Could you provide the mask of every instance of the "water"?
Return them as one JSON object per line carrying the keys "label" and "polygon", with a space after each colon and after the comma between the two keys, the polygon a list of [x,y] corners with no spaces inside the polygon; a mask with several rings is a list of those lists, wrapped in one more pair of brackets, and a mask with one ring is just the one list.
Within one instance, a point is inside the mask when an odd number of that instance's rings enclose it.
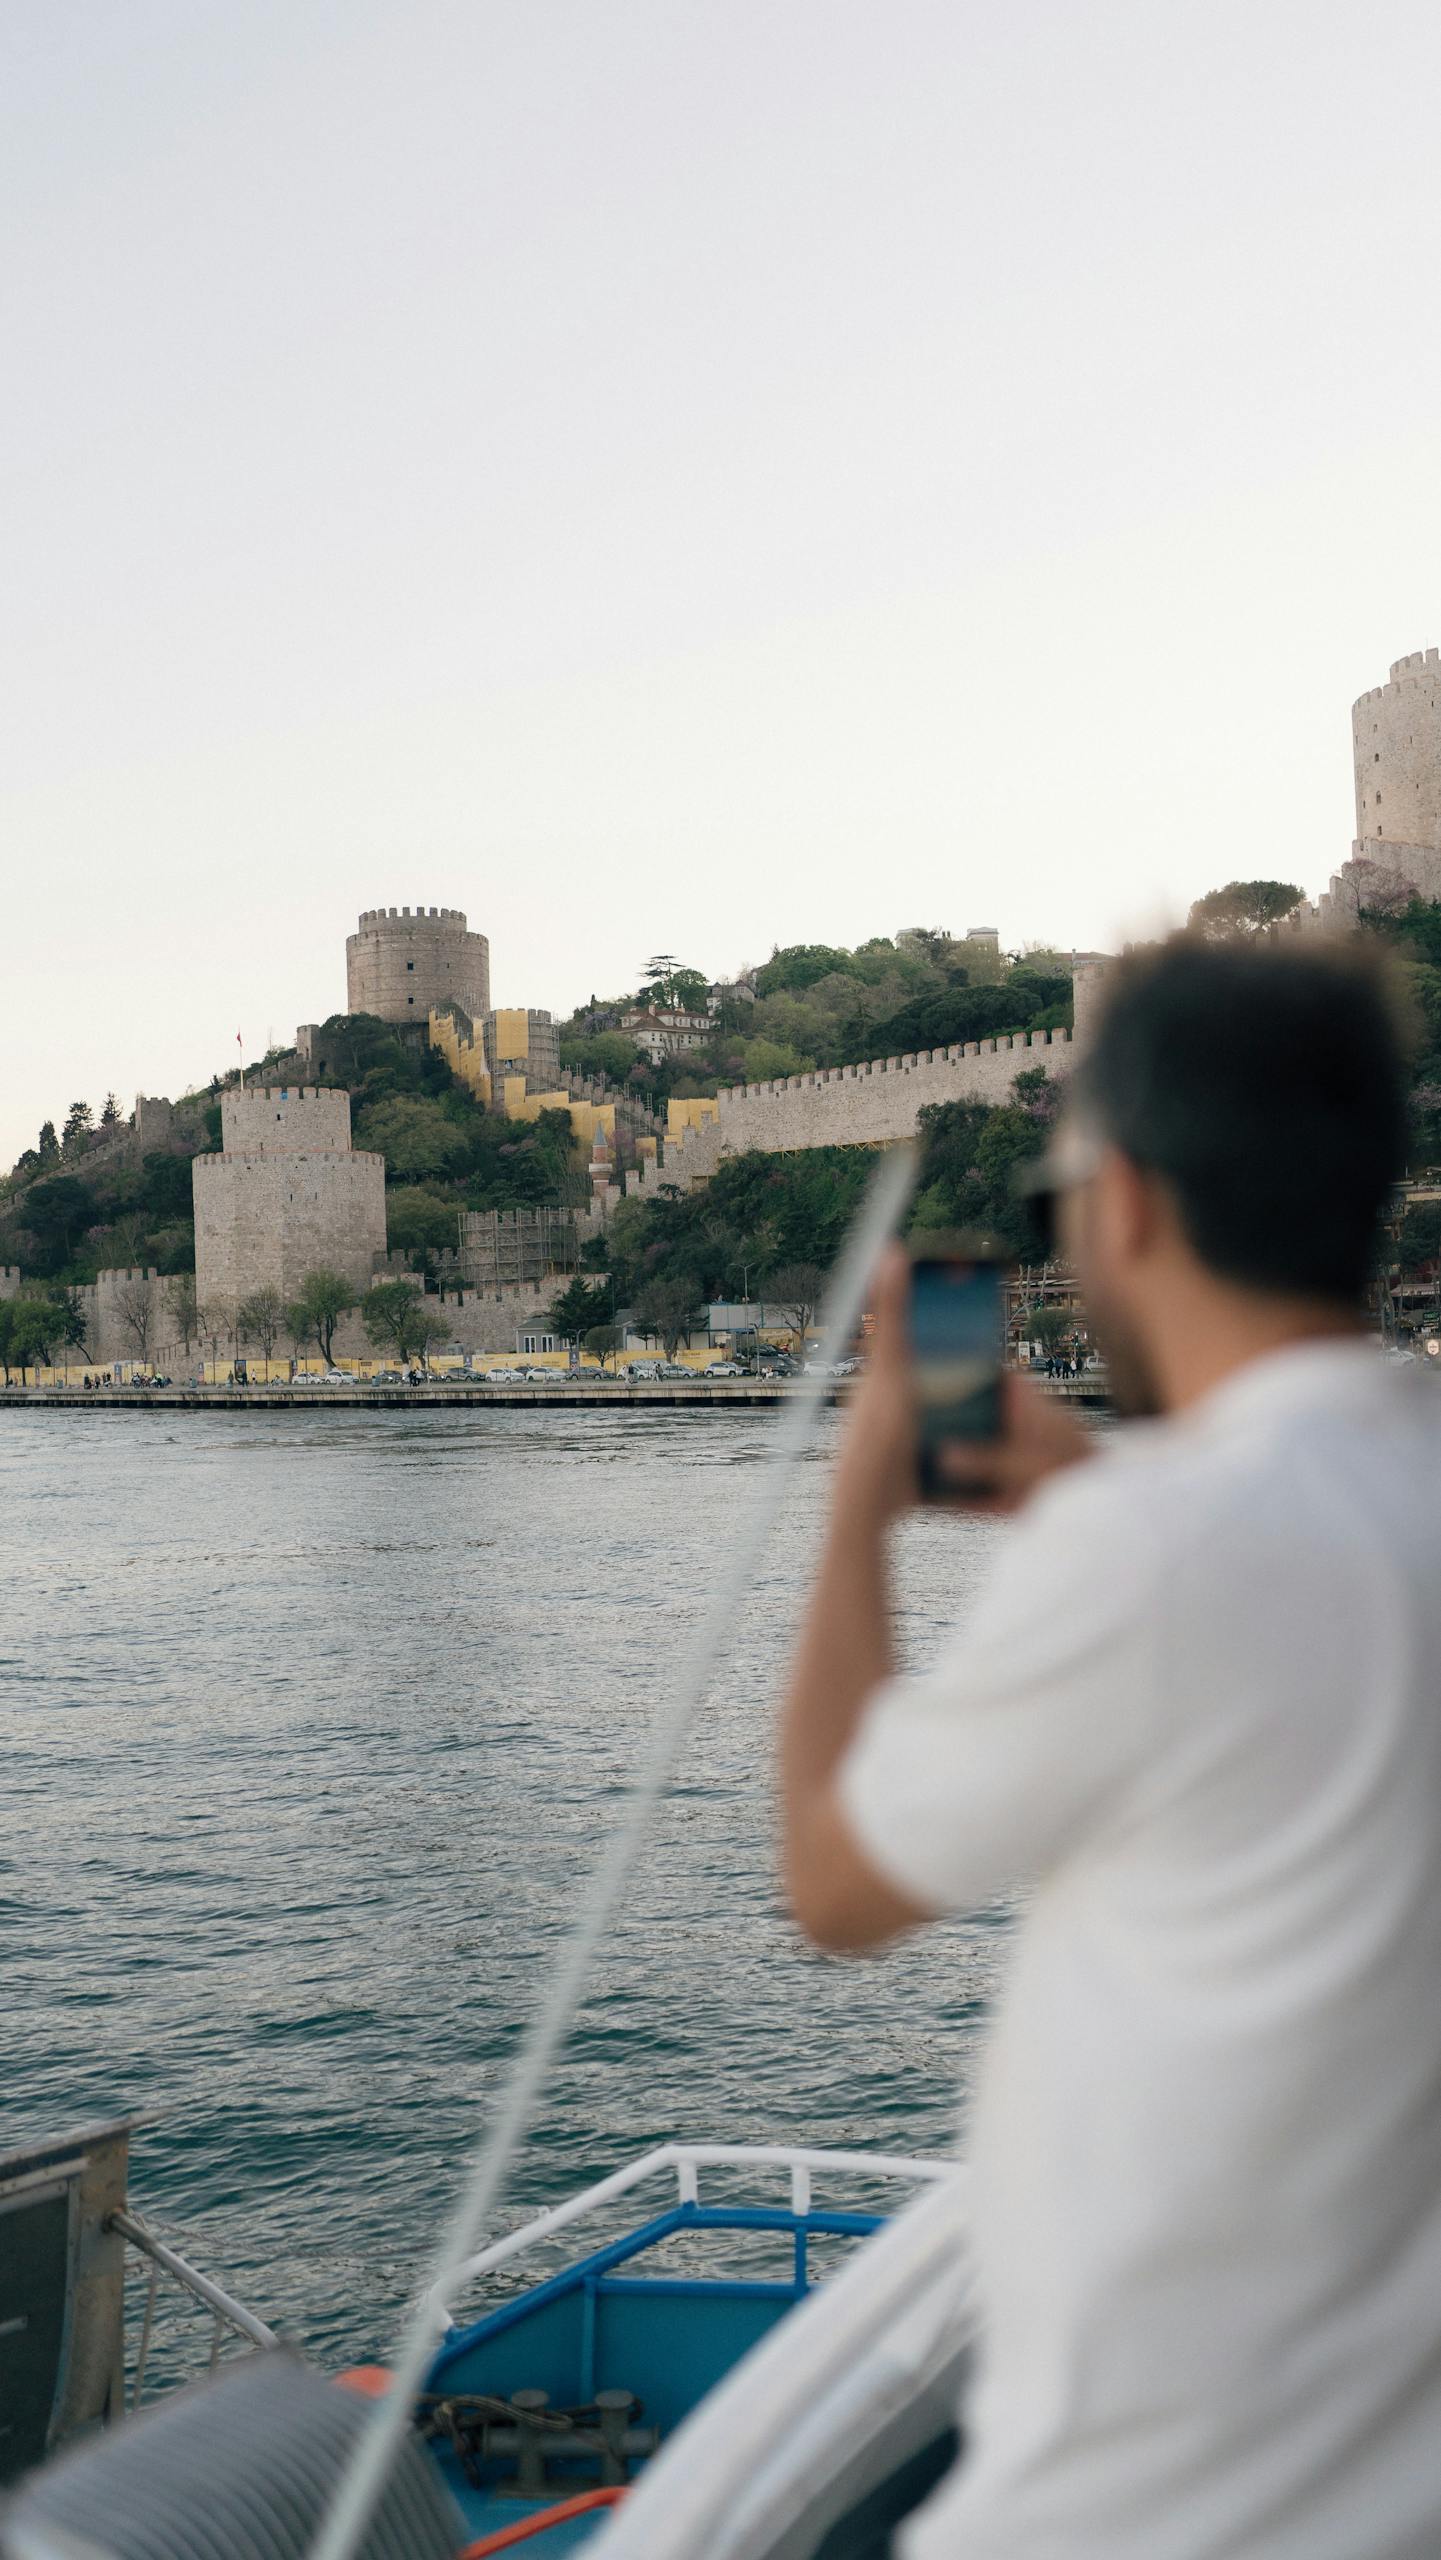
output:
{"label": "water", "polygon": [[[132,2186],[143,2209],[253,2308],[335,2362],[385,2351],[609,1821],[653,1704],[758,1482],[768,1418],[710,1413],[64,1414],[0,1411],[5,1606],[0,1644],[8,1807],[0,1849],[0,1942],[7,2028],[0,2145],[139,2108],[160,2113],[134,2144]],[[829,1418],[693,1740],[506,2198],[507,2222],[668,2136],[936,2149],[947,2146],[1006,1938],[1003,1912],[937,1930],[879,1962],[832,1964],[803,1950],[777,1904],[769,1758],[777,1685],[816,1533],[836,1426]],[[922,1659],[964,1602],[1000,1530],[920,1518],[901,1535],[902,1647]]]}

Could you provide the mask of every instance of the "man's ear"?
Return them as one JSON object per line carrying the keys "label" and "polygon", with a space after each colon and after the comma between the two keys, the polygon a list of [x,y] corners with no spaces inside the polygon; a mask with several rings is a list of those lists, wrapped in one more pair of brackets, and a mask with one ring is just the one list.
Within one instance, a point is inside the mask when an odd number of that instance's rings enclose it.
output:
{"label": "man's ear", "polygon": [[1146,1256],[1158,1240],[1168,1208],[1155,1177],[1114,1146],[1105,1147],[1093,1181],[1096,1227],[1109,1269],[1125,1269]]}

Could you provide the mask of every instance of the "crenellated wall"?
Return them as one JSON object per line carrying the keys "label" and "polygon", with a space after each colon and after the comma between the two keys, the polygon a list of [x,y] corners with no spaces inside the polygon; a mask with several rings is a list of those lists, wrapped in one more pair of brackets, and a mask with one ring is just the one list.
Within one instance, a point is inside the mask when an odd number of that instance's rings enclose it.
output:
{"label": "crenellated wall", "polygon": [[468,930],[464,911],[439,908],[392,908],[363,911],[356,932],[347,938],[347,1010],[371,1014],[389,1022],[425,1025],[432,1009],[456,1003],[478,1022],[490,1008],[489,945],[485,936]]}
{"label": "crenellated wall", "polygon": [[222,1097],[222,1148],[229,1155],[292,1154],[298,1149],[347,1152],[351,1145],[350,1100],[345,1089],[309,1086],[271,1086],[229,1090]]}
{"label": "crenellated wall", "polygon": [[825,1146],[882,1145],[913,1135],[922,1106],[959,1100],[998,1104],[1008,1101],[1016,1074],[1039,1067],[1048,1075],[1065,1074],[1074,1046],[1065,1032],[1040,1032],[824,1070],[764,1084],[721,1089],[715,1116],[666,1137],[663,1165],[641,1167],[636,1187],[644,1193],[675,1182],[688,1189],[711,1177],[724,1157],[751,1151],[782,1152]]}

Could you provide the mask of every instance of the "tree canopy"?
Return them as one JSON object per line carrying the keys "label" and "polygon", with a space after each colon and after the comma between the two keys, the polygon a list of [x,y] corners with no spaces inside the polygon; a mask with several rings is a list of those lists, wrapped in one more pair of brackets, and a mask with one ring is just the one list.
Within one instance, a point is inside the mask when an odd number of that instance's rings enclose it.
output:
{"label": "tree canopy", "polygon": [[1304,892],[1299,886],[1270,880],[1233,881],[1204,895],[1193,903],[1189,917],[1190,927],[1211,939],[1222,939],[1255,935],[1286,919],[1304,902]]}

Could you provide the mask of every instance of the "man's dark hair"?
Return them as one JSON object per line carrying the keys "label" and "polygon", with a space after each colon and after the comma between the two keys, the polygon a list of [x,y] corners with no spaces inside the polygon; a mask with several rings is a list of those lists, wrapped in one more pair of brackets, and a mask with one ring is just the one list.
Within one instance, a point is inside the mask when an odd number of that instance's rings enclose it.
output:
{"label": "man's dark hair", "polygon": [[1169,1184],[1188,1240],[1207,1267],[1231,1280],[1280,1293],[1351,1302],[1362,1297],[1374,1264],[1380,1212],[1404,1162],[1407,1130],[1407,1044],[1402,1012],[1379,955],[1357,942],[1206,943],[1184,934],[1123,960],[1113,974],[1093,1044],[1075,1078],[1076,1100],[1102,1136]]}

